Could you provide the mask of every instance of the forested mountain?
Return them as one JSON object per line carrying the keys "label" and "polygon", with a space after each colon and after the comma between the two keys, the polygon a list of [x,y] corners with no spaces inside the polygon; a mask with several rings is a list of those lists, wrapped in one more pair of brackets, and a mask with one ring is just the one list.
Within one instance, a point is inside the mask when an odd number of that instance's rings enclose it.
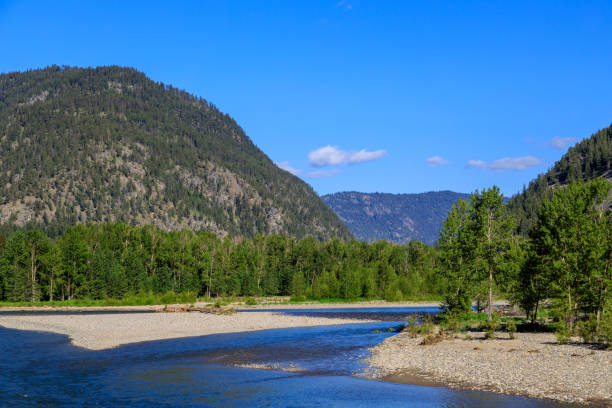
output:
{"label": "forested mountain", "polygon": [[534,227],[537,217],[537,212],[540,205],[545,199],[550,199],[556,187],[563,186],[575,181],[586,181],[601,177],[612,180],[612,126],[601,130],[570,148],[566,154],[561,157],[548,172],[541,174],[528,185],[521,193],[514,196],[508,201],[508,206],[518,222],[518,232],[524,236]]}
{"label": "forested mountain", "polygon": [[369,242],[379,240],[386,240],[398,243],[406,243],[412,239],[416,239],[427,244],[432,244],[438,239],[441,226],[453,204],[460,198],[468,199],[470,195],[446,191],[417,194],[400,194],[344,192],[322,196],[323,200],[340,218],[348,227],[356,238]]}
{"label": "forested mountain", "polygon": [[165,230],[189,229],[252,237],[259,233],[284,233],[297,237],[311,236],[319,239],[350,238],[350,232],[326,206],[306,183],[277,167],[261,150],[256,147],[237,123],[210,103],[171,86],[155,82],[133,69],[114,66],[91,69],[52,66],[44,69],[0,75],[0,223],[5,227],[35,225],[54,235],[77,223],[122,221],[138,225],[153,224]]}

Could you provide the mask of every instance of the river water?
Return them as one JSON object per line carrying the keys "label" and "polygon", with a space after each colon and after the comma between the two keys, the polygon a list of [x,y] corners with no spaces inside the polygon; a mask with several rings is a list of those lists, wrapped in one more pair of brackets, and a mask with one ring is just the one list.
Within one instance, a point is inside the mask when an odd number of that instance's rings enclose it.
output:
{"label": "river water", "polygon": [[[388,317],[386,322],[273,330],[143,342],[100,351],[92,351],[72,346],[67,336],[49,333],[11,330],[0,327],[0,406],[17,407],[79,407],[83,406],[180,407],[202,406],[219,407],[454,407],[576,407],[555,402],[482,392],[399,384],[361,378],[360,374],[368,369],[362,359],[368,355],[368,348],[394,334],[387,330],[401,324],[400,317],[412,312],[431,313],[432,309],[319,309],[315,310],[281,310],[282,313],[338,316],[349,314],[367,317],[369,313]],[[240,368],[254,364],[272,369]]]}

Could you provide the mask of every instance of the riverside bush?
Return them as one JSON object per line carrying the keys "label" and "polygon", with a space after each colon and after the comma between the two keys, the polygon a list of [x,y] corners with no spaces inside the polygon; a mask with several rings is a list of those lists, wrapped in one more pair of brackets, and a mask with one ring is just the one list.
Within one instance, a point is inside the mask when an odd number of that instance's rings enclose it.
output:
{"label": "riverside bush", "polygon": [[421,323],[418,327],[418,331],[420,335],[426,336],[431,335],[434,331],[435,327],[431,316],[427,315],[423,319]]}
{"label": "riverside bush", "polygon": [[418,344],[423,345],[431,345],[436,344],[440,342],[445,338],[443,335],[439,334],[435,335],[431,334],[429,334]]}
{"label": "riverside bush", "polygon": [[601,324],[601,329],[603,341],[606,343],[608,347],[612,347],[612,302],[609,303],[603,314]]}
{"label": "riverside bush", "polygon": [[417,324],[416,323],[416,319],[415,315],[410,315],[408,318],[408,325],[407,329],[410,338],[415,338],[417,337],[419,333],[419,329]]}
{"label": "riverside bush", "polygon": [[592,316],[586,320],[579,322],[577,327],[578,335],[582,338],[584,343],[595,343],[599,342],[600,338],[600,334],[597,329],[597,322],[594,316]]}
{"label": "riverside bush", "polygon": [[514,321],[515,320],[509,320],[506,324],[506,329],[509,335],[510,339],[514,339],[515,337],[515,333],[517,329],[516,324]]}
{"label": "riverside bush", "polygon": [[501,319],[499,315],[500,314],[494,313],[493,312],[491,320],[489,320],[483,325],[482,329],[485,333],[485,339],[494,339],[495,337],[495,331],[499,329],[501,326]]}
{"label": "riverside bush", "polygon": [[455,333],[459,331],[463,327],[466,320],[469,320],[470,314],[466,313],[459,313],[447,311],[441,315],[441,319],[440,326],[441,330],[448,332]]}
{"label": "riverside bush", "polygon": [[564,344],[568,344],[571,338],[571,335],[568,329],[565,324],[560,324],[555,332],[555,336],[558,343],[558,344],[562,345]]}

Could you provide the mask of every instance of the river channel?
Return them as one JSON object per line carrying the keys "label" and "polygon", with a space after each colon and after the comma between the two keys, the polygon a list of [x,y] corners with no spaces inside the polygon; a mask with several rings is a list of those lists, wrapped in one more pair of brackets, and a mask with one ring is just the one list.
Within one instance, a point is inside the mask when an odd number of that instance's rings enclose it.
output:
{"label": "river channel", "polygon": [[258,331],[136,343],[102,351],[92,351],[72,346],[67,336],[51,333],[11,330],[0,327],[0,406],[65,407],[80,406],[181,407],[203,406],[210,407],[450,407],[577,407],[552,401],[525,398],[494,393],[400,384],[362,378],[368,368],[363,360],[368,354],[368,348],[395,334],[388,330],[399,326],[408,313],[434,313],[435,309],[379,309],[351,309],[279,310],[280,313],[307,314],[319,316],[387,316],[384,322]]}

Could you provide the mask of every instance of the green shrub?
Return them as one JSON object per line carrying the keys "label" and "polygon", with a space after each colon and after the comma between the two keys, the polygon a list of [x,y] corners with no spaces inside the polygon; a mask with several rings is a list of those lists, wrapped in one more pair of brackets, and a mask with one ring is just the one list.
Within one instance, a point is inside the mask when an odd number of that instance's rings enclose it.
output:
{"label": "green shrub", "polygon": [[603,341],[610,347],[612,346],[612,302],[609,302],[608,307],[604,311],[602,315],[601,328],[601,333]]}
{"label": "green shrub", "polygon": [[256,305],[259,303],[252,297],[250,297],[246,299],[245,304],[248,305]]}
{"label": "green shrub", "polygon": [[508,321],[506,325],[506,329],[509,335],[510,339],[514,339],[515,337],[515,333],[517,329],[516,323],[512,319]]}
{"label": "green shrub", "polygon": [[485,339],[494,339],[495,337],[495,331],[498,330],[501,326],[501,319],[499,315],[500,314],[493,313],[492,316],[491,320],[485,321],[487,322],[482,325],[482,329],[485,333]]}
{"label": "green shrub", "polygon": [[415,315],[410,315],[408,318],[408,325],[407,329],[410,338],[415,338],[417,337],[419,333],[419,329],[417,324],[416,323],[416,319]]}
{"label": "green shrub", "polygon": [[471,301],[470,297],[464,294],[458,296],[454,294],[444,296],[442,304],[443,309],[446,314],[447,312],[454,313],[469,313],[471,310]]}
{"label": "green shrub", "polygon": [[555,334],[558,344],[568,344],[571,338],[571,337],[570,333],[565,324],[560,324],[555,332]]}
{"label": "green shrub", "polygon": [[435,327],[431,316],[430,315],[426,315],[423,319],[420,325],[418,325],[418,331],[420,335],[426,336],[431,335],[434,331]]}
{"label": "green shrub", "polygon": [[195,293],[191,292],[183,292],[177,295],[177,297],[180,303],[194,303],[197,301],[197,297]]}
{"label": "green shrub", "polygon": [[165,304],[170,304],[177,303],[177,300],[176,295],[173,291],[169,291],[160,297],[160,303]]}
{"label": "green shrub", "polygon": [[501,326],[501,318],[499,314],[493,312],[491,320],[489,320],[490,327],[494,330],[499,330],[499,329]]}
{"label": "green shrub", "polygon": [[219,308],[227,305],[228,303],[222,300],[218,300],[214,303],[214,307],[217,308]]}
{"label": "green shrub", "polygon": [[599,342],[599,334],[597,330],[597,322],[595,317],[591,316],[586,320],[579,322],[577,329],[579,335],[583,340],[583,342],[588,343],[595,343]]}
{"label": "green shrub", "polygon": [[440,334],[435,335],[431,334],[429,334],[418,344],[423,345],[431,345],[436,344],[444,340],[444,336]]}

